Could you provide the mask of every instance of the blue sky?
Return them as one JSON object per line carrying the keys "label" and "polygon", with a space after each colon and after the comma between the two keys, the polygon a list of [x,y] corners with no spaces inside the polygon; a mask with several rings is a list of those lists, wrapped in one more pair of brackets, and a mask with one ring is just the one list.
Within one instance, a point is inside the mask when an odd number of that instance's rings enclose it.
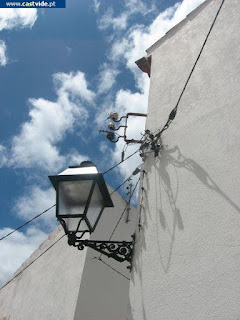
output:
{"label": "blue sky", "polygon": [[[0,168],[1,172],[0,189],[1,216],[0,229],[0,237],[12,230],[55,203],[55,195],[47,177],[53,174],[57,174],[69,165],[76,165],[87,158],[96,163],[100,171],[104,171],[121,159],[121,153],[124,145],[122,141],[115,145],[106,140],[105,136],[98,133],[99,129],[106,129],[107,124],[105,120],[111,111],[117,111],[121,116],[128,112],[147,112],[149,78],[138,69],[134,62],[145,55],[145,50],[201,3],[204,0],[150,0],[142,2],[141,0],[66,0],[67,9],[0,9]],[[4,283],[21,264],[57,225],[54,217],[55,211],[51,210],[31,225],[0,242],[0,285]],[[131,174],[140,160],[138,153],[119,167],[106,177],[107,183],[115,187]],[[140,135],[139,126],[135,122],[128,131],[129,135]],[[137,146],[130,146],[127,151],[126,156],[135,150]]]}

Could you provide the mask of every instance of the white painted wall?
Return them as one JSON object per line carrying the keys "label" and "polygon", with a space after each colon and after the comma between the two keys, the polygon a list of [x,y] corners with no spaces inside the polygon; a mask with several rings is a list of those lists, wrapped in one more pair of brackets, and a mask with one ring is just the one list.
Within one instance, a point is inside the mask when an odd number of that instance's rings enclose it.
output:
{"label": "white painted wall", "polygon": [[[205,319],[232,320],[240,319],[240,202],[239,198],[240,188],[240,171],[239,167],[240,151],[240,32],[240,0],[226,0],[201,57],[180,103],[177,115],[169,128],[163,135],[164,148],[158,158],[148,154],[145,164],[146,175],[142,183],[146,191],[143,195],[143,228],[137,236],[137,240],[130,292],[129,319],[138,320],[201,320]],[[154,132],[165,124],[171,111],[175,106],[181,92],[220,4],[220,0],[207,1],[171,31],[147,52],[152,55],[151,79],[147,128]]]}
{"label": "white painted wall", "polygon": [[[100,257],[99,253],[89,248],[87,255],[85,266],[83,271],[74,320],[125,320],[126,316],[129,297],[129,280],[131,275],[127,267],[130,263],[126,262],[121,263],[101,255],[101,259],[115,269],[116,272],[94,257]],[[126,206],[126,202],[117,194],[113,194],[112,199],[115,207],[111,209],[105,209],[95,231],[92,235],[92,239],[103,239],[108,240],[120,217]],[[130,222],[125,223],[126,215],[125,212],[111,240],[122,241],[122,240],[131,241],[131,236],[136,230],[137,210],[132,207],[129,216]],[[104,224],[108,221],[108,227]],[[120,272],[120,275],[116,271]]]}
{"label": "white painted wall", "polygon": [[[64,234],[60,226],[33,254],[16,273],[17,274],[26,267],[28,267],[7,285],[0,290],[0,318],[9,316],[9,320],[96,320],[121,320],[125,317],[127,308],[129,285],[129,281],[121,275],[111,269],[102,262],[92,257],[99,257],[99,253],[89,248],[82,251],[77,250],[77,248],[71,247],[67,244],[67,238],[63,237],[60,241],[41,256],[40,255],[58,239]],[[106,208],[103,213],[95,232],[92,234],[92,238],[99,240],[108,240],[126,204],[125,200],[115,192],[112,197],[115,208]],[[136,209],[132,208],[130,216],[131,222],[125,224],[125,213],[111,240],[122,240],[131,241],[131,236],[135,228]],[[111,259],[101,257],[107,263],[125,276],[129,278],[129,271],[126,267],[127,263],[118,263]]]}
{"label": "white painted wall", "polygon": [[[35,260],[38,256],[64,234],[60,227],[39,247],[23,265],[22,268],[28,267],[6,286],[0,290],[0,316],[10,316],[10,320],[29,320],[33,319],[40,320],[53,320],[57,319],[66,320],[72,320],[73,318],[83,269],[85,261],[86,251],[78,252],[68,246],[66,237],[64,237],[55,245],[51,248],[43,255],[39,259]],[[20,269],[15,273],[17,274],[22,270]]]}

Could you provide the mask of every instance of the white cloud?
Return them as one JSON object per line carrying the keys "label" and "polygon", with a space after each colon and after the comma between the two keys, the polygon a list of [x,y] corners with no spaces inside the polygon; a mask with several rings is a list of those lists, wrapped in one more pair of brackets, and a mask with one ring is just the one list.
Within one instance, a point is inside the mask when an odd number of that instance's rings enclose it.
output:
{"label": "white cloud", "polygon": [[[37,10],[33,8],[28,9],[16,8],[17,9],[9,8],[0,8],[0,31],[5,30],[28,28],[32,28],[37,19]],[[5,66],[7,63],[6,46],[5,42],[0,40],[0,66]]]}
{"label": "white cloud", "polygon": [[[16,200],[14,206],[14,211],[17,213],[15,214],[25,221],[27,221],[31,219],[42,212],[51,207],[56,203],[56,196],[55,189],[52,187],[48,189],[43,189],[36,185],[28,188],[27,192]],[[56,208],[54,207],[39,217],[36,221],[38,223],[44,223],[45,227],[49,229],[53,229],[57,225],[57,221],[55,216],[55,212]]]}
{"label": "white cloud", "polygon": [[[136,92],[134,93],[129,90],[119,90],[116,95],[114,102],[114,109],[111,103],[109,108],[106,107],[101,110],[101,114],[98,114],[96,118],[96,122],[101,129],[104,125],[104,123],[107,128],[108,121],[103,121],[108,117],[109,113],[113,112],[117,112],[119,114],[119,118],[125,115],[129,112],[142,113],[147,113],[148,88],[148,84],[149,80],[150,79],[146,78],[146,84],[143,88],[144,92]],[[145,128],[145,122],[146,118],[140,117],[129,117],[128,126],[126,133],[128,139],[141,139],[141,133],[143,133]],[[112,161],[111,165],[118,162],[121,160],[122,153],[125,143],[123,139],[120,139],[115,145],[113,152],[110,148],[110,142],[100,145],[100,151],[105,154],[108,153],[109,157]],[[119,172],[126,178],[130,175],[141,162],[141,159],[137,152],[137,154],[121,164],[118,168]],[[128,147],[125,153],[125,158],[139,148],[140,144],[136,144]],[[120,129],[117,133],[121,134],[124,132]],[[108,145],[109,150],[105,151]],[[124,124],[124,122],[120,124]],[[110,165],[108,162],[108,166]]]}
{"label": "white cloud", "polygon": [[127,27],[127,23],[128,15],[126,12],[120,15],[119,17],[115,18],[113,16],[113,9],[111,8],[109,8],[99,21],[98,25],[100,29],[104,30],[111,26],[114,30],[122,30],[126,28]]}
{"label": "white cloud", "polygon": [[86,107],[89,103],[93,104],[95,94],[87,88],[87,83],[84,74],[80,72],[66,74],[64,73],[58,73],[54,75],[54,82],[56,87],[57,97],[57,101],[50,101],[42,98],[36,99],[29,99],[30,106],[29,117],[30,118],[27,122],[23,123],[19,134],[13,137],[11,149],[8,152],[8,166],[28,168],[37,166],[46,170],[57,170],[63,166],[68,159],[81,158],[76,152],[65,157],[60,154],[56,144],[63,140],[67,132],[71,132],[76,124],[83,126],[87,118],[88,114]]}
{"label": "white cloud", "polygon": [[128,12],[129,10],[132,14],[137,13],[139,13],[144,16],[151,12],[152,12],[157,9],[156,8],[154,3],[153,1],[150,5],[149,3],[147,4],[140,0],[125,0],[125,6],[127,10]]}
{"label": "white cloud", "polygon": [[116,100],[115,105],[117,109],[118,110],[124,114],[124,113],[129,112],[146,112],[147,110],[147,96],[144,95],[144,96],[140,93],[139,92],[133,93],[131,91],[127,90],[119,90],[116,96]]}
{"label": "white cloud", "polygon": [[27,27],[31,28],[33,26],[37,19],[37,10],[33,8],[23,9],[25,8],[18,8],[14,9],[8,8],[4,8],[0,9],[0,31],[6,29],[26,28]]}
{"label": "white cloud", "polygon": [[[124,63],[134,76],[136,86],[140,92],[133,92],[125,90],[119,90],[116,94],[114,103],[109,103],[110,107],[106,108],[104,112],[101,111],[101,115],[97,115],[97,122],[98,124],[105,119],[109,113],[114,111],[118,112],[120,116],[124,115],[128,112],[138,112],[143,113],[147,112],[149,81],[147,75],[138,70],[135,61],[145,55],[145,50],[162,37],[170,29],[182,20],[189,13],[205,0],[184,0],[167,9],[163,12],[160,12],[150,25],[132,25],[128,32],[121,33],[120,31],[125,28],[128,20],[131,15],[136,13],[135,9],[143,13],[145,9],[144,5],[136,0],[131,0],[125,3],[126,10],[121,13],[118,17],[114,17],[113,11],[108,11],[100,21],[100,28],[105,29],[112,26],[115,31],[111,34],[112,44],[111,52],[109,55],[109,60],[116,65]],[[120,173],[127,178],[141,161],[139,155],[137,154],[119,166]],[[128,129],[129,137],[139,135],[142,127],[140,118],[134,121]],[[124,145],[124,141],[120,139],[112,153],[113,162],[117,162],[121,160],[121,155]],[[134,152],[140,145],[128,147],[125,157]],[[122,19],[125,15],[126,20]],[[119,21],[123,21],[121,25]]]}
{"label": "white cloud", "polygon": [[[31,227],[27,229],[25,234],[21,232],[17,231],[1,242],[0,259],[1,262],[0,267],[0,286],[4,284],[21,265],[31,254],[47,237],[45,233],[35,227]],[[7,234],[13,230],[9,228],[0,229],[0,238]]]}
{"label": "white cloud", "polygon": [[125,9],[126,10],[119,15],[120,16],[114,17],[114,12],[112,8],[109,8],[106,12],[101,18],[98,23],[98,27],[102,30],[106,29],[111,28],[115,31],[119,31],[124,30],[126,29],[129,23],[130,18],[138,14],[145,16],[151,12],[155,9],[155,5],[148,6],[143,2],[140,0],[126,0],[124,3]]}
{"label": "white cloud", "polygon": [[100,94],[105,93],[111,89],[116,82],[116,78],[119,73],[119,71],[113,66],[106,64],[104,64],[101,68],[100,70],[99,77],[98,93]]}
{"label": "white cloud", "polygon": [[6,46],[6,45],[4,41],[0,40],[0,66],[5,66],[7,63]]}
{"label": "white cloud", "polygon": [[66,163],[70,166],[80,165],[81,162],[88,160],[88,157],[86,156],[84,156],[80,154],[75,150],[73,149],[66,157]]}
{"label": "white cloud", "polygon": [[1,145],[0,146],[0,167],[3,167],[1,166],[7,165],[7,160],[8,158],[7,154],[7,150],[5,146]]}
{"label": "white cloud", "polygon": [[186,15],[194,9],[205,0],[183,0],[182,3],[177,3],[173,6],[160,13],[154,20],[151,24],[147,26],[141,25],[136,25],[132,26],[129,32],[123,38],[119,37],[118,39],[113,42],[112,48],[112,52],[111,57],[115,62],[122,61],[123,57],[125,61],[128,68],[134,73],[135,66],[134,62],[140,58],[145,55],[145,50],[149,47],[155,42],[165,35],[165,33],[186,17]]}
{"label": "white cloud", "polygon": [[95,95],[92,91],[87,88],[88,86],[84,73],[83,73],[79,71],[75,73],[72,72],[68,74],[64,73],[56,73],[53,78],[56,86],[59,97],[64,96],[68,93],[72,98],[79,97],[89,102],[93,102]]}
{"label": "white cloud", "polygon": [[67,56],[70,56],[72,52],[72,48],[68,46],[66,46],[66,50]]}
{"label": "white cloud", "polygon": [[94,0],[94,11],[97,13],[99,10],[100,5],[100,1]]}
{"label": "white cloud", "polygon": [[[32,222],[31,226],[27,228],[25,233],[17,231],[5,239],[1,242],[0,259],[1,262],[0,267],[0,286],[4,284],[21,265],[32,253],[47,237],[49,232],[50,232],[58,225],[55,215],[56,206],[43,214],[38,218]],[[17,199],[14,204],[14,210],[17,216],[21,218],[26,222],[38,214],[51,207],[56,203],[56,196],[54,188],[43,189],[38,186],[31,186],[26,190],[25,194]],[[10,228],[0,229],[0,238],[14,230]],[[40,228],[40,226],[47,230],[49,231],[44,233]]]}
{"label": "white cloud", "polygon": [[[114,111],[118,112],[120,116],[124,115],[129,112],[146,113],[147,111],[147,102],[148,96],[147,92],[141,93],[132,93],[131,91],[121,90],[117,92],[115,103],[115,107]],[[126,132],[129,139],[140,139],[141,135],[140,133],[144,131],[145,118],[139,117],[131,117],[129,120],[128,127]],[[131,158],[122,164],[119,168],[120,172],[126,177],[130,175],[141,162],[141,159],[137,153],[136,155]],[[117,163],[121,159],[121,155],[124,145],[124,141],[121,139],[116,145],[113,157]],[[139,144],[135,144],[137,145],[129,146],[125,154],[125,158],[139,148]]]}
{"label": "white cloud", "polygon": [[102,141],[99,145],[99,150],[103,153],[107,153],[109,149],[109,147],[107,143],[108,142],[104,142]]}

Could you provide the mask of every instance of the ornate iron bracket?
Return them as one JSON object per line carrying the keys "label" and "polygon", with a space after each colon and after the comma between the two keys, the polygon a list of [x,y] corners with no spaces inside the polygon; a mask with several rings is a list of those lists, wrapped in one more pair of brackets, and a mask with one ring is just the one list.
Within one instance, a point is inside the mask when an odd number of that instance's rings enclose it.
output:
{"label": "ornate iron bracket", "polygon": [[68,241],[69,245],[76,247],[80,250],[84,250],[85,247],[89,247],[99,252],[104,255],[105,255],[109,258],[112,258],[120,262],[128,261],[130,264],[127,268],[131,269],[132,263],[133,250],[135,241],[135,235],[132,235],[132,239],[134,239],[130,242],[124,241],[109,241],[87,240],[89,239],[83,240],[79,239],[73,234],[69,234],[68,237]]}

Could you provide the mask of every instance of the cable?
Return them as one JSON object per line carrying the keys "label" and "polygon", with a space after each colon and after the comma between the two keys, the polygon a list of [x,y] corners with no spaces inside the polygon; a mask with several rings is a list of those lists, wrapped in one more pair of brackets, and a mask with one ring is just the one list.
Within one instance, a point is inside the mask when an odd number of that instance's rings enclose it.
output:
{"label": "cable", "polygon": [[[124,209],[111,234],[109,238],[109,242],[111,240],[113,235],[121,220],[126,210],[129,205],[133,195],[140,180],[140,176],[138,180],[136,183],[134,188]],[[102,255],[102,252],[98,258],[96,257],[94,258],[102,262],[114,271],[116,272],[128,280],[131,280],[124,275],[118,271],[101,259]],[[129,178],[128,179],[124,181],[126,182]]]}
{"label": "cable", "polygon": [[[25,226],[39,217],[43,214],[50,210],[51,209],[55,206],[57,205],[55,203],[54,205],[37,215],[33,218],[17,228],[12,231],[1,238],[0,237],[0,241],[1,241],[6,238],[12,234]],[[110,193],[110,196],[114,193],[123,185],[134,175],[132,173],[128,178],[115,189]]]}
{"label": "cable", "polygon": [[135,185],[135,186],[127,203],[117,223],[113,231],[112,232],[110,237],[109,240],[110,241],[115,231],[119,224],[121,219],[122,219],[123,215],[124,214],[126,210],[129,205],[133,195],[140,180],[140,176],[136,184]]}
{"label": "cable", "polygon": [[104,172],[101,174],[106,174],[112,170],[125,161],[130,158],[140,150],[138,148],[137,150],[122,161],[119,162],[115,165]]}
{"label": "cable", "polygon": [[[34,260],[18,273],[3,286],[0,289],[1,290],[11,282],[20,274],[25,270],[37,260],[51,248],[65,236],[67,235],[65,234],[64,234],[55,242],[50,246],[43,252]],[[54,205],[45,210],[14,230],[2,237],[0,240],[1,241],[20,229],[22,228],[42,215],[57,205],[55,203]],[[136,184],[127,204],[122,213],[120,218],[117,223],[111,235],[109,240],[110,240],[114,233],[122,217],[128,206],[133,195],[140,180],[140,178],[139,178]],[[110,268],[128,280],[131,280],[125,276],[115,269],[109,265],[101,259],[101,254],[98,260],[101,261]],[[125,183],[130,179],[133,174],[129,177],[119,186],[111,193],[111,195],[115,192]],[[124,161],[126,160],[135,154],[138,150],[137,150],[127,158]],[[110,168],[111,171],[114,168]]]}
{"label": "cable", "polygon": [[114,193],[123,185],[128,181],[130,180],[133,175],[132,173],[127,179],[123,182],[115,189],[110,193],[110,196]]}
{"label": "cable", "polygon": [[[164,131],[169,127],[171,123],[174,119],[177,113],[177,111],[179,104],[188,84],[197,64],[205,46],[209,37],[214,26],[218,16],[225,1],[226,0],[222,0],[222,2],[216,14],[208,33],[203,44],[196,60],[184,86],[176,105],[173,110],[172,110],[166,123],[159,133],[156,134],[156,137],[160,137],[163,131]],[[25,226],[46,212],[55,206],[56,204],[51,207],[47,209],[22,225],[8,234],[0,238],[0,242],[1,241],[7,237]],[[139,149],[137,149],[137,150],[126,158],[104,172],[102,174],[106,174],[131,157],[139,151]],[[123,185],[121,185],[115,190],[114,190],[111,194],[121,187]],[[127,178],[127,180],[123,182],[123,184],[128,180]]]}
{"label": "cable", "polygon": [[199,60],[205,46],[209,37],[214,26],[218,16],[225,1],[226,0],[222,0],[222,2],[217,12],[213,21],[206,37],[200,51],[194,64],[192,68],[185,84],[174,109],[172,110],[166,123],[162,129],[156,135],[157,138],[161,138],[160,137],[163,131],[165,131],[169,127],[171,123],[174,119],[177,113],[178,106],[189,82],[192,75]]}
{"label": "cable", "polygon": [[11,282],[20,274],[24,271],[29,267],[44,254],[50,249],[57,243],[65,236],[67,235],[65,234],[63,235],[56,241],[44,251],[34,260],[30,263],[23,269],[12,278],[4,285],[0,288],[0,290],[1,290]]}
{"label": "cable", "polygon": [[145,189],[143,185],[144,180],[144,176],[146,173],[143,169],[142,173],[141,186],[140,188],[141,192],[141,198],[139,206],[139,215],[138,224],[139,232],[142,227],[142,208],[144,207],[143,204],[144,197],[143,195],[145,191]]}
{"label": "cable", "polygon": [[[39,217],[43,214],[50,210],[51,209],[57,205],[55,203],[54,205],[45,210],[28,221],[22,225],[12,231],[1,238],[0,237],[0,241],[1,241],[9,236],[15,232],[19,230]],[[138,152],[139,151],[138,148],[135,152],[130,155],[125,159],[109,169],[102,174],[105,174],[107,173],[116,167],[120,164],[128,159]],[[109,195],[111,195],[115,192],[125,183],[130,179],[132,175],[127,179],[119,186]]]}
{"label": "cable", "polygon": [[[114,228],[110,236],[108,241],[110,241],[111,240],[113,235],[119,224],[124,214],[130,203],[131,199],[133,195],[140,180],[140,176],[135,186],[129,199],[121,215]],[[101,259],[102,253],[101,253],[99,257],[99,259]]]}
{"label": "cable", "polygon": [[114,271],[120,275],[128,280],[129,280],[131,279],[127,277],[111,266],[104,261],[99,257],[100,258],[95,257],[96,259],[100,261],[106,265]]}
{"label": "cable", "polygon": [[1,241],[10,235],[22,228],[34,220],[39,217],[43,214],[50,210],[51,209],[55,206],[57,205],[55,203],[54,205],[50,207],[34,217],[30,220],[25,223],[14,230],[7,234],[1,238],[0,237],[0,241]]}

